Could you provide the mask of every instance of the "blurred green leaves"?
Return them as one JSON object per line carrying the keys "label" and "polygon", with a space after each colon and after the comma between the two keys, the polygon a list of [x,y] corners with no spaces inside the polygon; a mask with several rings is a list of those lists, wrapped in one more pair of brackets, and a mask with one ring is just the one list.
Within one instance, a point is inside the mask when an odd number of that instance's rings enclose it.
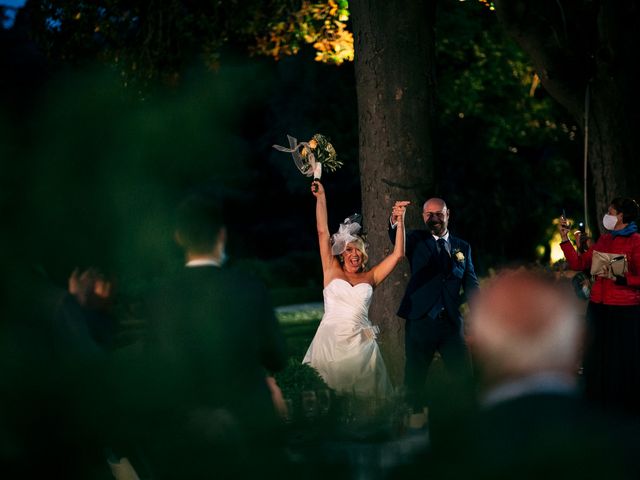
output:
{"label": "blurred green leaves", "polygon": [[440,161],[443,194],[452,208],[452,228],[475,246],[476,265],[481,272],[504,261],[532,261],[536,255],[536,246],[547,240],[547,227],[563,206],[574,212],[579,208],[581,197],[579,180],[581,151],[580,142],[575,141],[577,128],[554,100],[541,88],[526,56],[501,28],[494,13],[481,2],[441,1],[436,34],[437,61],[438,65],[439,141],[436,147]]}
{"label": "blurred green leaves", "polygon": [[33,37],[54,61],[76,65],[99,59],[120,75],[125,85],[145,89],[157,81],[174,86],[181,82],[185,66],[191,65],[196,60],[210,69],[216,70],[220,67],[222,54],[234,51],[246,54],[251,52],[276,58],[297,53],[306,44],[312,45],[318,61],[339,64],[353,59],[353,37],[346,24],[349,14],[347,1],[268,0],[231,0],[208,2],[185,0],[151,1],[103,0],[99,2],[78,2],[71,0],[50,0],[31,3],[27,6],[32,23]]}
{"label": "blurred green leaves", "polygon": [[243,108],[259,90],[251,81],[261,74],[256,67],[235,67],[229,64],[215,76],[195,73],[184,89],[155,92],[148,100],[140,101],[121,89],[111,74],[98,71],[62,75],[48,88],[48,99],[32,125],[30,147],[22,151],[22,164],[12,166],[24,176],[21,200],[13,205],[20,210],[21,241],[28,255],[54,265],[54,270],[67,268],[74,264],[94,264],[123,271],[142,273],[152,265],[159,267],[174,259],[176,252],[172,244],[172,211],[180,197],[194,186],[206,184],[211,187],[246,188],[248,179],[247,145],[236,133]]}

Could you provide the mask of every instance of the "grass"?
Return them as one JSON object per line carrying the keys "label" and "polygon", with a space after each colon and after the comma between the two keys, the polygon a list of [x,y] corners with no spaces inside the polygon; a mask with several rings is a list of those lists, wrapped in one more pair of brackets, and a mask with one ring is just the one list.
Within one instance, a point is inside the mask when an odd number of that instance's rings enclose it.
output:
{"label": "grass", "polygon": [[300,362],[304,356],[309,345],[314,336],[322,316],[322,309],[310,304],[308,307],[290,310],[285,308],[276,310],[278,319],[286,339],[290,359]]}

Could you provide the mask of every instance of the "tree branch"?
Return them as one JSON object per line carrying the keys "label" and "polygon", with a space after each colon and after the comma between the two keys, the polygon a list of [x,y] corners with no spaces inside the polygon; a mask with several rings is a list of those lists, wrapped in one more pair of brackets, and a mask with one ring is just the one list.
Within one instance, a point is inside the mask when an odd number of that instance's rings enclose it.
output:
{"label": "tree branch", "polygon": [[545,89],[559,102],[581,123],[583,116],[584,94],[587,83],[592,76],[594,54],[593,39],[597,37],[597,24],[595,11],[585,1],[577,0],[564,1],[560,0],[537,0],[533,2],[525,0],[496,0],[496,10],[499,20],[510,35],[530,57]]}

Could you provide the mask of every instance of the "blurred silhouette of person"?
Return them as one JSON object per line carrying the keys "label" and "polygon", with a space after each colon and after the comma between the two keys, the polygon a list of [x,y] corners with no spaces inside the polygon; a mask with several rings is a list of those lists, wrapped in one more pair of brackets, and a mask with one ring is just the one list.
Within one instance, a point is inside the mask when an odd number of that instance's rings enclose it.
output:
{"label": "blurred silhouette of person", "polygon": [[148,434],[143,442],[153,478],[208,478],[240,474],[248,468],[268,468],[267,463],[277,460],[276,441],[277,422],[267,374],[284,368],[286,359],[284,341],[265,287],[247,274],[223,267],[227,234],[218,202],[205,195],[196,194],[185,200],[178,208],[175,239],[185,252],[186,266],[156,290],[148,301],[149,337],[145,373],[151,381],[145,396],[147,403],[139,407],[146,412]]}
{"label": "blurred silhouette of person", "polygon": [[[471,257],[471,248],[469,243],[449,233],[448,226],[450,212],[444,200],[432,197],[424,203],[422,215],[428,230],[408,230],[406,234],[406,253],[411,269],[411,276],[397,314],[405,320],[405,383],[409,404],[413,408],[412,425],[420,428],[426,420],[422,410],[426,402],[423,391],[426,377],[436,351],[440,352],[446,366],[464,383],[471,381],[471,365],[464,335],[463,319],[459,309],[464,300],[461,289],[467,298],[478,288],[478,282]],[[389,233],[391,240],[395,242],[394,228],[398,219],[392,215]]]}
{"label": "blurred silhouette of person", "polygon": [[473,473],[474,478],[630,478],[612,422],[595,411],[578,395],[576,376],[583,335],[583,324],[569,282],[562,283],[544,273],[521,269],[503,271],[483,284],[482,290],[473,300],[470,320],[471,348],[480,372],[483,387],[478,412],[459,445],[465,453],[465,463],[442,465],[455,478]]}
{"label": "blurred silhouette of person", "polygon": [[112,348],[115,334],[115,320],[110,311],[113,285],[97,268],[91,267],[81,272],[76,268],[71,274],[68,281],[68,294],[62,298],[54,322],[54,346],[59,356],[93,353],[97,355],[108,352]]}
{"label": "blurred silhouette of person", "polygon": [[[560,244],[570,269],[578,271],[591,270],[594,252],[613,254],[628,264],[628,271],[622,275],[594,275],[595,281],[591,287],[587,314],[588,324],[587,341],[584,358],[584,387],[587,398],[602,408],[613,411],[617,410],[640,417],[640,236],[636,222],[640,213],[640,208],[633,199],[620,197],[612,200],[607,212],[603,218],[603,225],[607,231],[583,253],[577,253],[568,238],[569,227],[562,218],[558,225],[562,240]],[[577,244],[581,245],[581,235],[576,235]]]}
{"label": "blurred silhouette of person", "polygon": [[0,460],[4,474],[12,478],[38,478],[55,474],[69,479],[106,478],[109,474],[102,449],[109,440],[108,407],[104,380],[111,325],[108,303],[111,292],[110,284],[94,270],[72,273],[69,291],[57,286],[47,278],[42,269],[27,268],[28,262],[13,261],[4,264],[3,292],[0,358],[3,368],[0,384]]}

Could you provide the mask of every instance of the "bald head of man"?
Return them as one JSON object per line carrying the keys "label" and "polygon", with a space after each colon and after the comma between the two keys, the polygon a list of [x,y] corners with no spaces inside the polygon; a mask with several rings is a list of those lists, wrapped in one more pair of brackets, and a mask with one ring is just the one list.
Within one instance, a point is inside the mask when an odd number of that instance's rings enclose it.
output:
{"label": "bald head of man", "polygon": [[423,220],[433,235],[440,237],[444,236],[447,232],[448,228],[449,214],[449,210],[444,200],[440,198],[430,198],[423,204]]}
{"label": "bald head of man", "polygon": [[470,324],[472,350],[488,383],[499,383],[539,373],[553,373],[574,376],[577,370],[583,335],[583,323],[579,315],[576,301],[570,286],[543,273],[520,269],[503,271],[485,283],[472,302]]}

